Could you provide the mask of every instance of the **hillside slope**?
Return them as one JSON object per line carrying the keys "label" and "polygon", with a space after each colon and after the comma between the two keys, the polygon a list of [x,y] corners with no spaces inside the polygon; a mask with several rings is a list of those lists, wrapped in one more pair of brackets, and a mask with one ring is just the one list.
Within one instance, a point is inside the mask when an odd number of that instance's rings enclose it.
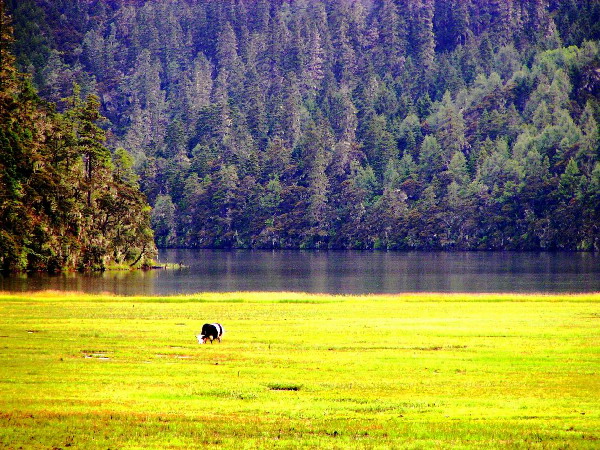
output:
{"label": "hillside slope", "polygon": [[206,0],[143,1],[11,0],[18,40],[16,49],[23,70],[29,71],[45,99],[59,102],[77,81],[84,93],[99,93],[110,146],[123,146],[133,154],[141,186],[153,206],[152,223],[158,246],[269,248],[499,249],[600,249],[600,146],[598,122],[600,111],[600,2],[560,0],[511,1],[455,0],[244,0],[215,2]]}

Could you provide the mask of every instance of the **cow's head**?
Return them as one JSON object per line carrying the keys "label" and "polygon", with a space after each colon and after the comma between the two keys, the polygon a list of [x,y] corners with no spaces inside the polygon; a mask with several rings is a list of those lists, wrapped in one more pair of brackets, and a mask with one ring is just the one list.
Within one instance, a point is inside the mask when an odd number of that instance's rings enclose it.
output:
{"label": "cow's head", "polygon": [[205,344],[208,338],[203,335],[200,334],[196,336],[199,344]]}

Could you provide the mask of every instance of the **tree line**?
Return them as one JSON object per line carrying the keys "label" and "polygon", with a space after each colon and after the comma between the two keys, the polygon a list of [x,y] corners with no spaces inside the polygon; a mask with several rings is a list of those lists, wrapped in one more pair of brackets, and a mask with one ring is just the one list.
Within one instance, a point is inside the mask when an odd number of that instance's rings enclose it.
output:
{"label": "tree line", "polygon": [[64,110],[58,113],[54,105],[39,98],[27,75],[18,72],[11,50],[12,32],[9,19],[5,13],[4,2],[0,0],[0,201],[0,271],[19,271],[102,270],[111,265],[143,267],[152,263],[156,250],[150,225],[150,208],[139,188],[138,178],[133,169],[133,158],[121,147],[112,152],[105,146],[105,131],[101,128],[100,99],[91,94],[82,99],[80,86],[74,84],[71,95],[63,100]]}
{"label": "tree line", "polygon": [[[19,67],[28,73],[44,98],[58,103],[76,82],[84,95],[91,94],[107,121],[102,127],[111,146],[129,148],[141,188],[152,206],[151,223],[158,246],[239,248],[441,249],[600,250],[600,144],[598,122],[600,115],[600,1],[557,0],[219,0],[143,1],[7,0],[15,18]],[[88,173],[83,183],[90,186],[101,173]],[[67,110],[56,116],[75,115]]]}

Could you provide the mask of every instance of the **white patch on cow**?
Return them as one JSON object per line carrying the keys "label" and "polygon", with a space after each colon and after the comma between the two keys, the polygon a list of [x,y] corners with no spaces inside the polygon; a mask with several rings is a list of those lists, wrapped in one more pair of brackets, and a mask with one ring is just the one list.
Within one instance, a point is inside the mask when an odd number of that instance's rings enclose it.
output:
{"label": "white patch on cow", "polygon": [[205,343],[203,339],[203,335],[200,334],[196,336],[199,344],[203,344]]}
{"label": "white patch on cow", "polygon": [[224,334],[224,330],[221,324],[217,323],[212,324],[215,326],[218,332],[218,336],[219,338]]}

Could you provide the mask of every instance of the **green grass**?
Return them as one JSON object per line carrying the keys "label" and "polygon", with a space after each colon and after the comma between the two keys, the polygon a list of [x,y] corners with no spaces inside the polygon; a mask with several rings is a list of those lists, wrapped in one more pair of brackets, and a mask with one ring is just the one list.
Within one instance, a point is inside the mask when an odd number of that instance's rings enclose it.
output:
{"label": "green grass", "polygon": [[[35,294],[0,294],[0,448],[199,448],[213,444],[225,448],[600,448],[600,294],[574,295],[417,294],[393,296],[324,296],[288,293],[259,293],[203,294],[165,298],[101,296],[50,292]],[[222,343],[198,345],[195,337],[204,322],[220,321],[227,330]]]}

